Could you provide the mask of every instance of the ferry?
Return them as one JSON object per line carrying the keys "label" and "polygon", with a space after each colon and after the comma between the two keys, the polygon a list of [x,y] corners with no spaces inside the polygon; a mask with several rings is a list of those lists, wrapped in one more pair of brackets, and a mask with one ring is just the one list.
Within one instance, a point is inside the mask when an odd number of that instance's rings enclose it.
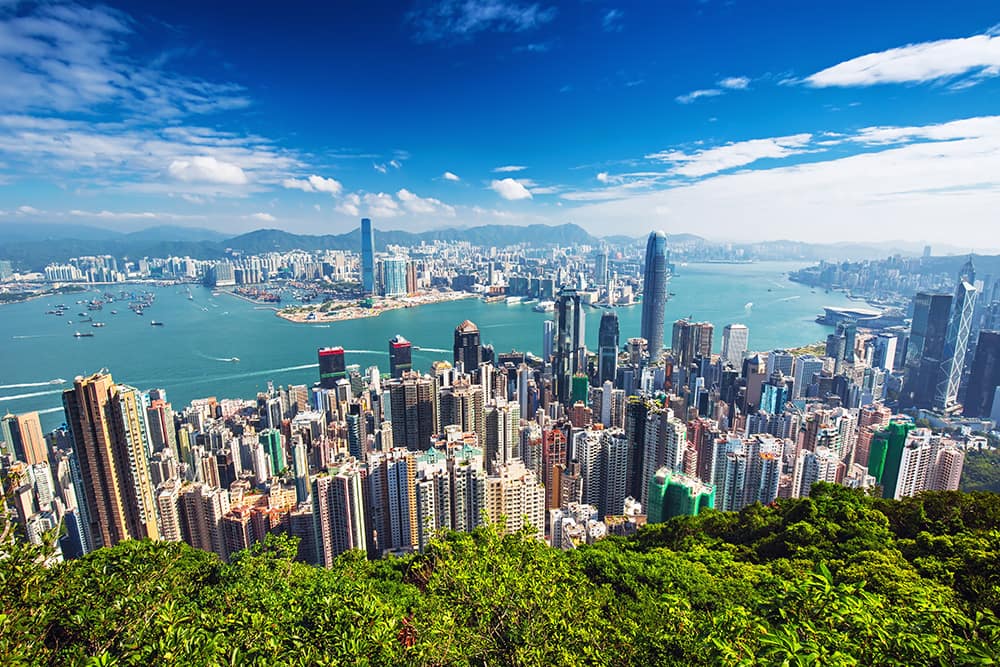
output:
{"label": "ferry", "polygon": [[545,313],[554,311],[555,305],[555,301],[541,301],[533,307],[533,311]]}
{"label": "ferry", "polygon": [[91,332],[82,332],[78,331],[74,333],[74,337],[77,338],[90,337],[94,337],[95,334]]}
{"label": "ferry", "polygon": [[506,298],[506,303],[509,305],[513,305],[522,303],[524,297],[520,296],[510,296]]}
{"label": "ferry", "polygon": [[95,328],[100,328],[105,326],[105,324],[101,322],[94,322],[90,325]]}

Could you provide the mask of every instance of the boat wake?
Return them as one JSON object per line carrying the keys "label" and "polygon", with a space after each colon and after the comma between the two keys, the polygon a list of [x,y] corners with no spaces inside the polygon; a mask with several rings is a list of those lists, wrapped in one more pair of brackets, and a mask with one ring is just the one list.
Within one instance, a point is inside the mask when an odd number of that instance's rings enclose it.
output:
{"label": "boat wake", "polygon": [[449,350],[437,348],[424,347],[414,346],[415,350],[431,352],[440,353],[445,353],[452,352],[452,350]]}
{"label": "boat wake", "polygon": [[2,402],[18,400],[62,393],[61,389],[37,392],[33,392],[15,395],[0,397],[0,402]]}
{"label": "boat wake", "polygon": [[0,390],[7,389],[13,389],[37,387],[53,385],[59,385],[63,384],[67,381],[61,378],[40,382],[0,385]]}
{"label": "boat wake", "polygon": [[350,350],[344,349],[345,353],[362,354],[387,355],[388,355],[388,351],[363,350]]}

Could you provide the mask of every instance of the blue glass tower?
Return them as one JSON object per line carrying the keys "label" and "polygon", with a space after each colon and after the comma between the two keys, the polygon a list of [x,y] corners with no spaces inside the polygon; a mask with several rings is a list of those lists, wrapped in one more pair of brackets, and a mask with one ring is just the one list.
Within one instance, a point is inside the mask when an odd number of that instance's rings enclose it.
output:
{"label": "blue glass tower", "polygon": [[647,340],[651,361],[657,360],[663,347],[665,307],[667,296],[667,273],[666,236],[663,231],[656,231],[649,234],[646,250],[643,289],[641,328],[641,336]]}
{"label": "blue glass tower", "polygon": [[370,219],[364,217],[361,221],[361,274],[362,290],[365,295],[372,295],[375,291],[375,275],[374,244],[373,231]]}

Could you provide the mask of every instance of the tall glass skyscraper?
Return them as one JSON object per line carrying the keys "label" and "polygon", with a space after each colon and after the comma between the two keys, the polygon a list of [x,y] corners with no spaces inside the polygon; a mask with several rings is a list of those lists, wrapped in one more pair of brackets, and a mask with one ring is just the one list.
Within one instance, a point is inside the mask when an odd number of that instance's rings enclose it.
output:
{"label": "tall glass skyscraper", "polygon": [[372,295],[375,291],[375,260],[373,231],[371,221],[368,217],[361,220],[361,272],[362,290],[365,295]]}
{"label": "tall glass skyscraper", "polygon": [[664,322],[667,293],[667,275],[666,236],[663,231],[657,231],[649,234],[646,250],[643,289],[641,328],[641,336],[647,340],[651,361],[658,359],[663,347]]}
{"label": "tall glass skyscraper", "polygon": [[935,397],[935,407],[947,411],[957,403],[959,387],[961,382],[969,341],[973,325],[973,316],[977,293],[976,288],[961,276],[951,306],[951,315],[946,339],[944,356],[941,366],[941,372]]}
{"label": "tall glass skyscraper", "polygon": [[572,405],[568,402],[571,395],[571,381],[573,374],[584,371],[586,362],[585,335],[585,317],[580,296],[575,289],[564,287],[557,296],[555,309],[556,321],[556,331],[554,351],[554,372],[557,398],[566,405]]}
{"label": "tall glass skyscraper", "polygon": [[617,369],[617,357],[619,349],[619,323],[617,313],[610,309],[603,312],[599,325],[598,346],[599,370],[599,383],[603,384],[606,380],[615,381]]}

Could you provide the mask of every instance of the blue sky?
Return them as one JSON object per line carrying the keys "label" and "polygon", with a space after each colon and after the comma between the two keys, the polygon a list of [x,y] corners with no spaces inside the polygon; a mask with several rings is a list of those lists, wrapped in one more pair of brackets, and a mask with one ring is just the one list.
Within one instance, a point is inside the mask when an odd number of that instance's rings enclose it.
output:
{"label": "blue sky", "polygon": [[0,0],[0,221],[79,222],[124,230],[169,223],[238,232],[265,226],[312,233],[347,231],[368,214],[379,228],[420,229],[493,223],[575,222],[598,234],[642,234],[653,228],[733,240],[789,238],[840,241],[906,239],[1000,248],[1000,6],[995,3],[669,1],[665,2],[454,0],[384,3],[198,3],[34,4]]}

